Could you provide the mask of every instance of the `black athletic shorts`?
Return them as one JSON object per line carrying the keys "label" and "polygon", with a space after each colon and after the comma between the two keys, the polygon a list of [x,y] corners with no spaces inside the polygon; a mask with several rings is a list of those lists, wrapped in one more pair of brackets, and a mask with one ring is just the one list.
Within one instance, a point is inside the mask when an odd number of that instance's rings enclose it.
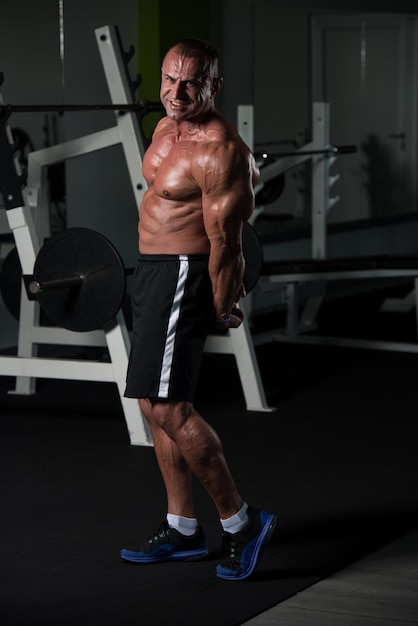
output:
{"label": "black athletic shorts", "polygon": [[211,283],[208,272],[208,255],[141,255],[134,274],[132,290],[133,328],[125,396],[135,398],[159,398],[193,402],[204,346],[209,328],[213,300]]}

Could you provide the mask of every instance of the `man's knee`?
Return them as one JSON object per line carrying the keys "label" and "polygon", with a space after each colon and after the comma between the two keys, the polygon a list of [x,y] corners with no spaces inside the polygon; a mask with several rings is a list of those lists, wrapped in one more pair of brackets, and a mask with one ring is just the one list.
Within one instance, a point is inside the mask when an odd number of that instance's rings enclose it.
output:
{"label": "man's knee", "polygon": [[159,427],[171,437],[175,434],[178,429],[183,427],[192,412],[192,404],[185,402],[173,402],[168,400],[158,399],[140,399],[139,402],[141,410],[151,427]]}

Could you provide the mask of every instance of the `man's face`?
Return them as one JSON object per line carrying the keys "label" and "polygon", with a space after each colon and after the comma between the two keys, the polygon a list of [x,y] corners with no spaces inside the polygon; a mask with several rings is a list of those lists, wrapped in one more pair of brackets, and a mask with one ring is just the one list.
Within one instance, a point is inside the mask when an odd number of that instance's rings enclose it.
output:
{"label": "man's face", "polygon": [[203,72],[203,64],[201,59],[185,57],[174,50],[170,50],[163,61],[160,97],[168,117],[178,122],[189,120],[199,121],[212,108],[214,99],[219,87],[219,81],[211,78]]}

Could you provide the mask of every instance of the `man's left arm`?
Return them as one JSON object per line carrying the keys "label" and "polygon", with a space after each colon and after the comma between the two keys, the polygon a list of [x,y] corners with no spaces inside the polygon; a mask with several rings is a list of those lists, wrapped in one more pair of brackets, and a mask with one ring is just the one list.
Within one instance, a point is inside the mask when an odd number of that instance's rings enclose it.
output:
{"label": "man's left arm", "polygon": [[245,293],[243,284],[245,267],[242,246],[242,230],[244,222],[250,217],[254,206],[254,195],[251,172],[249,163],[241,158],[230,171],[219,160],[219,151],[217,165],[218,175],[206,189],[202,190],[202,197],[203,215],[206,232],[210,242],[209,271],[212,284],[213,296],[214,318],[217,322],[217,326],[227,328],[239,326],[243,318],[242,312],[236,308],[236,304]]}

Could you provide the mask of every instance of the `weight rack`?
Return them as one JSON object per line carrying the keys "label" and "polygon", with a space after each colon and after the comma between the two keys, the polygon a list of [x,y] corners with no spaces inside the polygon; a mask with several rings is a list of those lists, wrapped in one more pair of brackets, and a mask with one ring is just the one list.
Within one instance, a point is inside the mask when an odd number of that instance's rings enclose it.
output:
{"label": "weight rack", "polygon": [[[152,446],[151,435],[136,400],[123,397],[130,347],[130,339],[122,309],[118,312],[113,327],[102,330],[79,333],[62,328],[39,325],[40,310],[38,302],[27,299],[25,289],[22,285],[17,356],[0,356],[0,375],[16,376],[16,387],[11,393],[27,395],[35,393],[36,379],[41,378],[111,382],[117,384],[131,445]],[[144,142],[133,102],[132,83],[126,70],[126,59],[116,27],[107,26],[94,30],[112,102],[132,106],[121,115],[115,110],[116,126],[83,137],[30,153],[28,160],[28,178],[21,194],[23,178],[15,162],[14,185],[3,194],[9,226],[13,233],[23,275],[31,275],[40,249],[39,234],[42,230],[42,221],[44,214],[44,173],[47,166],[122,143],[136,202],[139,207],[146,185],[140,167],[145,150]],[[210,335],[205,346],[205,352],[235,355],[237,365],[248,410],[269,411],[266,400],[250,332],[246,323],[222,336]],[[37,354],[38,345],[54,345],[108,347],[110,363],[84,360],[39,358]],[[13,138],[4,116],[7,112],[0,95],[0,108],[3,114],[2,126],[9,144],[2,151],[1,166],[8,167],[13,151]]]}

